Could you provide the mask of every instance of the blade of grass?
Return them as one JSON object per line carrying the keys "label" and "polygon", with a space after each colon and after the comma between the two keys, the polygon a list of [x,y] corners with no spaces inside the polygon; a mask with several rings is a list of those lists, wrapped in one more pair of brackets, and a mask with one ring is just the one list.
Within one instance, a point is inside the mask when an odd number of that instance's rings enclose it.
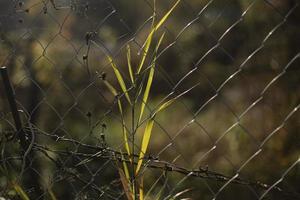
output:
{"label": "blade of grass", "polygon": [[148,54],[148,52],[154,33],[154,32],[158,30],[167,19],[172,12],[179,3],[182,0],[178,0],[171,8],[153,28],[151,28],[151,31],[147,37],[145,43],[145,47],[144,45],[143,51],[142,58],[137,71],[137,74],[139,74],[143,66],[145,59]]}
{"label": "blade of grass", "polygon": [[103,80],[104,83],[112,94],[115,96],[119,95],[118,94],[117,90],[107,81],[105,80]]}
{"label": "blade of grass", "polygon": [[48,192],[50,196],[51,200],[57,200],[57,199],[54,193],[50,187],[48,190]]}
{"label": "blade of grass", "polygon": [[[131,152],[129,144],[128,135],[126,129],[125,122],[123,118],[123,110],[121,102],[119,98],[117,100],[119,111],[122,117],[122,125],[123,135],[123,139],[125,144],[125,148],[129,156],[131,155]],[[107,86],[111,93],[115,96],[119,95],[118,94],[117,90],[107,81],[105,80],[103,80],[104,84]]]}
{"label": "blade of grass", "polygon": [[155,112],[154,115],[155,115],[163,110],[173,103],[175,100],[175,98],[171,99],[162,104]]}
{"label": "blade of grass", "polygon": [[138,123],[141,121],[145,106],[147,102],[148,98],[152,83],[154,75],[154,67],[153,65],[150,69],[150,70],[149,74],[148,79],[145,90],[142,101],[140,113]]}
{"label": "blade of grass", "polygon": [[[124,122],[125,123],[123,120],[123,139],[125,144],[125,148],[129,157],[131,156],[131,152],[128,139],[128,135],[126,129]],[[131,161],[132,161],[130,157],[129,159]]]}
{"label": "blade of grass", "polygon": [[24,191],[20,185],[15,182],[12,183],[14,189],[20,197],[22,200],[30,200],[28,196],[25,191]]}
{"label": "blade of grass", "polygon": [[192,90],[193,89],[199,85],[199,83],[195,84],[195,85],[191,87],[187,90],[181,93],[175,97],[169,100],[164,103],[154,112],[153,116],[155,116],[155,115],[163,110],[173,103],[175,100],[181,97]]}
{"label": "blade of grass", "polygon": [[153,31],[156,31],[159,27],[160,29],[160,26],[164,23],[175,8],[179,3],[181,0],[178,0],[172,7],[162,18],[155,27]]}
{"label": "blade of grass", "polygon": [[141,167],[143,160],[143,158],[147,150],[151,135],[154,122],[154,118],[151,118],[147,123],[145,129],[142,140],[141,147],[141,148],[137,165],[136,169],[136,173],[137,175]]}
{"label": "blade of grass", "polygon": [[131,54],[130,45],[128,45],[126,46],[127,52],[127,63],[130,77],[132,84],[134,84],[134,80],[132,67],[131,62]]}
{"label": "blade of grass", "polygon": [[[163,32],[163,33],[159,39],[159,40],[156,46],[155,51],[155,56],[157,52],[163,39],[165,35],[165,32]],[[156,55],[154,60],[155,62],[156,59]]]}
{"label": "blade of grass", "polygon": [[135,172],[137,175],[141,167],[143,160],[143,158],[146,152],[147,151],[151,136],[152,132],[152,130],[154,123],[154,119],[156,114],[164,109],[170,105],[175,101],[175,98],[173,98],[162,104],[156,111],[148,121],[146,125],[142,140],[141,147],[141,148],[137,165],[136,172]]}
{"label": "blade of grass", "polygon": [[151,30],[145,41],[145,42],[142,47],[142,57],[140,63],[138,67],[137,74],[139,74],[142,68],[146,57],[148,53],[148,51],[150,47],[154,33],[154,31],[152,31],[154,27],[156,12],[156,5],[154,0],[154,10],[151,27]]}
{"label": "blade of grass", "polygon": [[122,161],[123,167],[125,174],[125,176],[128,182],[130,183],[130,176],[127,164],[125,161],[122,151],[120,149]]}
{"label": "blade of grass", "polygon": [[112,67],[116,77],[121,88],[124,93],[126,98],[130,105],[131,105],[131,101],[129,96],[128,91],[126,87],[125,83],[121,74],[114,62],[112,58],[111,57],[107,55],[107,57]]}
{"label": "blade of grass", "polygon": [[[142,50],[142,56],[141,61],[138,67],[137,74],[139,74],[143,66],[145,59],[148,54],[149,48],[150,48],[150,44],[151,44],[154,33],[154,31],[151,31],[147,38],[145,43],[145,47]],[[154,30],[153,28],[152,30]]]}
{"label": "blade of grass", "polygon": [[175,101],[175,98],[173,98],[164,103],[156,110],[152,116],[148,121],[146,125],[142,140],[141,147],[141,148],[138,161],[136,171],[136,173],[137,175],[141,167],[143,160],[143,158],[147,150],[151,136],[152,132],[152,130],[154,123],[154,119],[156,114],[164,109],[170,105]]}
{"label": "blade of grass", "polygon": [[139,184],[139,200],[144,200],[144,176],[141,176]]}
{"label": "blade of grass", "polygon": [[142,102],[139,118],[138,123],[141,121],[143,114],[145,106],[147,102],[148,98],[152,83],[154,75],[155,67],[156,54],[161,43],[164,37],[165,33],[163,33],[159,40],[157,45],[156,46],[155,51],[154,62],[153,62],[151,67],[150,70],[147,83],[143,97]]}
{"label": "blade of grass", "polygon": [[133,200],[134,198],[133,194],[130,188],[130,184],[127,180],[125,175],[122,169],[120,168],[118,168],[118,170],[120,177],[121,182],[124,189],[124,191],[128,200]]}

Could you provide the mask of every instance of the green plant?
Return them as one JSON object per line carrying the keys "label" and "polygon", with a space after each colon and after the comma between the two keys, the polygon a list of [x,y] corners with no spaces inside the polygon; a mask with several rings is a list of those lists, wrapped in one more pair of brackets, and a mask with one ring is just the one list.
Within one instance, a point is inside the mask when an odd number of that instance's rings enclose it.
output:
{"label": "green plant", "polygon": [[[122,153],[122,167],[119,168],[120,177],[127,199],[132,200],[138,199],[143,200],[144,196],[143,181],[144,175],[140,174],[142,167],[145,153],[147,152],[153,129],[155,116],[174,102],[175,98],[172,98],[162,103],[153,111],[149,117],[144,120],[142,120],[147,103],[149,98],[155,72],[156,62],[156,56],[159,48],[164,38],[165,34],[163,33],[160,37],[154,49],[154,55],[151,59],[150,66],[143,72],[143,76],[147,76],[147,82],[145,88],[144,88],[141,74],[142,70],[145,65],[145,61],[149,54],[154,35],[168,18],[180,1],[178,0],[165,15],[156,23],[155,20],[155,0],[154,3],[154,10],[151,29],[144,43],[139,64],[135,69],[131,63],[131,50],[130,45],[126,45],[127,55],[127,65],[130,78],[130,87],[127,87],[122,75],[114,60],[111,56],[106,55],[114,72],[114,74],[122,91],[122,95],[111,83],[104,79],[102,80],[112,94],[116,97],[118,106],[119,112],[122,117],[122,124],[124,147],[129,158],[129,162],[126,162]],[[127,102],[131,109],[132,114],[131,121],[131,139],[129,139],[129,135],[127,129],[127,125],[124,119],[124,109],[120,97],[125,96]],[[141,123],[146,123],[139,149],[135,149],[135,135],[141,127]],[[139,111],[137,121],[135,118],[136,107],[139,107]],[[137,162],[134,155],[136,151],[138,154]],[[141,95],[143,100],[139,103],[138,99]]]}

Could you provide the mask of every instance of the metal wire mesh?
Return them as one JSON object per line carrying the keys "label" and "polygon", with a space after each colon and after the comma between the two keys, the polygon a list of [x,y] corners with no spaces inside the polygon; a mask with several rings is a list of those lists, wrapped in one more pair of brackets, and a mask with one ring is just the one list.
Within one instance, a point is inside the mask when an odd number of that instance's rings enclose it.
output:
{"label": "metal wire mesh", "polygon": [[[165,31],[165,38],[155,59],[156,70],[149,100],[146,106],[146,117],[136,126],[142,129],[160,104],[169,98],[176,101],[156,117],[148,151],[143,159],[142,171],[132,179],[144,178],[144,199],[300,199],[299,183],[300,179],[299,168],[300,156],[299,139],[299,56],[299,2],[278,0],[230,1],[212,0],[208,1],[182,0],[154,38],[158,40],[160,33]],[[123,148],[122,126],[125,120],[129,125],[132,115],[130,106],[124,108],[123,115],[118,112],[118,100],[126,102],[125,94],[112,95],[105,85],[103,80],[109,80],[116,88],[118,84],[106,55],[110,55],[118,65],[126,83],[131,82],[126,67],[126,45],[131,45],[133,66],[137,66],[142,53],[145,36],[149,31],[153,17],[161,18],[175,2],[171,1],[157,1],[155,10],[154,2],[146,0],[140,1],[96,0],[83,1],[77,0],[38,0],[18,1],[0,1],[1,50],[0,55],[1,69],[3,82],[1,86],[1,162],[0,197],[6,199],[62,199],[127,199],[118,171],[123,162],[138,161],[142,131],[134,132],[128,125],[129,140],[135,153],[130,157]],[[140,81],[145,86],[152,59],[146,59],[146,66],[140,74]],[[127,92],[132,92],[136,88],[130,87]],[[137,102],[144,101],[138,96]]]}

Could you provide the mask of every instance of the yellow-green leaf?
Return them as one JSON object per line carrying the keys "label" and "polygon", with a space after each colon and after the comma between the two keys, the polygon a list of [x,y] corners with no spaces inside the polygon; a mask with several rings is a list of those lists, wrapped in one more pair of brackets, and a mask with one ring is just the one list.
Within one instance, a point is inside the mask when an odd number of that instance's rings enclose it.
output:
{"label": "yellow-green leaf", "polygon": [[129,145],[128,136],[124,122],[123,120],[123,139],[125,144],[125,148],[127,152],[129,157],[130,157],[131,153],[130,146]]}
{"label": "yellow-green leaf", "polygon": [[140,114],[138,122],[140,122],[141,119],[144,111],[145,106],[147,102],[149,94],[153,79],[154,73],[154,66],[152,66],[150,70],[147,83],[143,97],[141,107]]}
{"label": "yellow-green leaf", "polygon": [[126,164],[122,151],[120,151],[121,153],[121,155],[123,167],[127,181],[130,183],[130,178],[129,171],[127,166],[127,162]]}
{"label": "yellow-green leaf", "polygon": [[51,199],[52,200],[57,200],[57,199],[54,193],[50,187],[48,190],[49,195]]}
{"label": "yellow-green leaf", "polygon": [[116,90],[108,81],[105,80],[103,81],[104,83],[113,95],[116,96],[118,95],[118,92]]}
{"label": "yellow-green leaf", "polygon": [[147,150],[151,135],[154,122],[154,120],[152,117],[147,123],[145,129],[143,136],[143,137],[141,145],[141,149],[140,151],[138,163],[137,164],[136,173],[137,175],[141,167],[143,160],[143,158]]}
{"label": "yellow-green leaf", "polygon": [[144,180],[144,176],[141,176],[139,183],[139,200],[144,200],[144,182],[143,184]]}
{"label": "yellow-green leaf", "polygon": [[107,57],[112,67],[116,77],[121,88],[124,93],[127,100],[128,100],[129,104],[131,104],[131,101],[129,96],[128,91],[126,87],[125,83],[121,74],[118,69],[113,60],[110,56],[107,55]]}
{"label": "yellow-green leaf", "polygon": [[154,33],[154,32],[158,30],[161,26],[167,19],[172,12],[179,3],[182,0],[178,0],[172,7],[162,18],[158,23],[158,24],[153,27],[150,32],[147,38],[146,39],[144,48],[141,50],[143,51],[142,58],[137,71],[137,74],[139,74],[143,66],[145,59],[148,54],[148,52]]}
{"label": "yellow-green leaf", "polygon": [[[138,68],[137,73],[138,74],[139,74],[143,66],[145,59],[148,54],[149,48],[150,48],[150,44],[151,44],[154,32],[155,31],[151,31],[146,40],[145,46],[142,50],[142,56],[141,61]],[[154,30],[153,28],[152,30]]]}
{"label": "yellow-green leaf", "polygon": [[[117,100],[119,111],[122,117],[122,123],[123,139],[125,144],[125,148],[129,156],[130,154],[131,156],[131,151],[129,146],[128,135],[126,129],[125,122],[123,118],[123,110],[122,105],[120,99],[117,99]],[[116,90],[108,81],[104,80],[104,83],[108,88],[114,96],[118,96],[116,95],[118,94]]]}
{"label": "yellow-green leaf", "polygon": [[170,105],[175,101],[175,98],[171,99],[161,105],[155,112],[156,115],[159,111],[160,112],[166,108]]}
{"label": "yellow-green leaf", "polygon": [[13,184],[14,191],[15,190],[22,200],[30,200],[28,196],[24,190],[23,191],[22,187],[15,182]]}
{"label": "yellow-green leaf", "polygon": [[126,128],[124,119],[123,118],[123,111],[121,102],[118,98],[118,104],[120,113],[122,117],[122,126],[123,136],[123,140],[125,144],[125,148],[127,152],[127,153],[130,157],[131,153],[131,152],[129,144],[128,136]]}
{"label": "yellow-green leaf", "polygon": [[155,61],[156,59],[156,54],[163,39],[165,35],[165,31],[161,36],[156,46],[155,51]]}
{"label": "yellow-green leaf", "polygon": [[158,23],[155,27],[154,30],[155,31],[159,28],[160,28],[161,25],[166,21],[168,17],[179,3],[181,0],[178,0],[172,7],[163,17]]}
{"label": "yellow-green leaf", "polygon": [[127,63],[130,77],[132,84],[134,84],[134,80],[132,67],[131,62],[131,54],[130,45],[128,45],[126,46],[127,52]]}
{"label": "yellow-green leaf", "polygon": [[152,66],[151,66],[149,74],[147,83],[143,97],[142,102],[140,113],[139,119],[138,122],[140,122],[142,118],[146,103],[147,103],[148,98],[152,83],[155,69],[155,66],[156,54],[161,43],[164,37],[165,33],[163,33],[159,40],[158,44],[156,45],[155,52],[154,63],[152,63]]}

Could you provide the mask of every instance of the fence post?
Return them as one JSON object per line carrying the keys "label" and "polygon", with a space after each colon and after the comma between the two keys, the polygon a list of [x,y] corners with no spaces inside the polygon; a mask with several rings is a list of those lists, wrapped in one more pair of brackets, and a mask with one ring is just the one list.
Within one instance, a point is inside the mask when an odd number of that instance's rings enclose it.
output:
{"label": "fence post", "polygon": [[[16,129],[16,137],[20,140],[20,144],[23,151],[26,154],[25,152],[28,151],[30,144],[28,140],[26,138],[26,133],[23,128],[22,122],[20,116],[18,112],[17,105],[14,92],[10,81],[8,76],[7,67],[4,66],[0,68],[0,69],[5,91],[13,117]],[[39,182],[39,178],[34,169],[30,167],[29,170],[30,177],[32,177],[26,182],[25,180],[25,185],[29,186],[33,186],[35,190],[35,194],[30,195],[35,199],[37,198],[41,199],[44,199],[43,195],[44,193],[41,187]],[[25,161],[25,166],[27,166],[31,164],[32,166],[36,166],[37,165],[36,161],[31,160],[34,156],[34,152],[28,152],[28,155],[23,155],[26,156]]]}
{"label": "fence post", "polygon": [[23,130],[21,119],[19,115],[15,98],[15,95],[8,76],[7,67],[4,66],[0,68],[1,74],[3,81],[5,91],[10,108],[14,121],[17,133],[16,132],[17,137],[20,141],[21,146],[24,151],[26,151],[28,144],[26,140],[25,133]]}

